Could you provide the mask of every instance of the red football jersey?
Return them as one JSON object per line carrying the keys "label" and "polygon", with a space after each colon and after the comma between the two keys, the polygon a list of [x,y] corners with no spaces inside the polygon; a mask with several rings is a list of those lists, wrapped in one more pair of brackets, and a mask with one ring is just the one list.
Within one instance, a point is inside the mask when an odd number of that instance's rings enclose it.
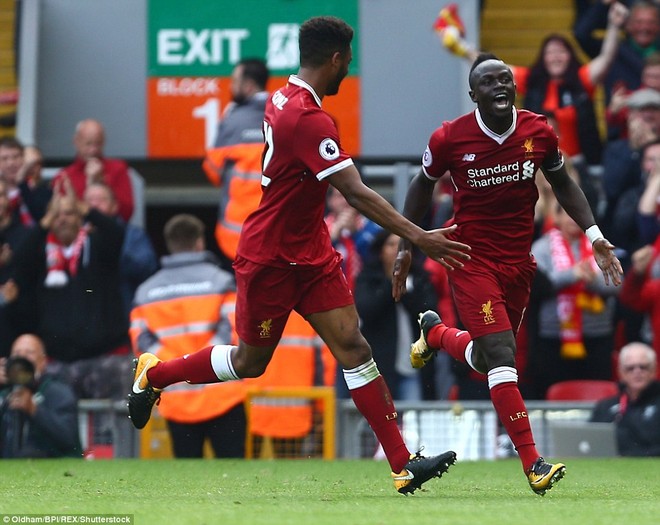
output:
{"label": "red football jersey", "polygon": [[429,179],[439,179],[448,169],[453,187],[454,221],[458,226],[454,239],[471,245],[473,256],[510,263],[528,260],[534,229],[534,210],[538,195],[535,179],[536,172],[542,165],[549,170],[559,169],[563,164],[563,158],[558,149],[558,138],[543,116],[524,110],[515,109],[512,127],[502,135],[498,135],[486,127],[481,118],[478,109],[443,125],[433,132],[422,159],[423,169]]}
{"label": "red football jersey", "polygon": [[352,159],[341,147],[336,126],[329,114],[322,110],[321,101],[311,86],[296,76],[291,74],[287,85],[273,93],[266,106],[263,131],[266,145],[264,151],[262,170],[262,197],[259,207],[247,218],[242,230],[238,248],[238,255],[256,263],[282,267],[294,265],[313,266],[325,264],[336,256],[324,219],[328,177],[353,163]]}

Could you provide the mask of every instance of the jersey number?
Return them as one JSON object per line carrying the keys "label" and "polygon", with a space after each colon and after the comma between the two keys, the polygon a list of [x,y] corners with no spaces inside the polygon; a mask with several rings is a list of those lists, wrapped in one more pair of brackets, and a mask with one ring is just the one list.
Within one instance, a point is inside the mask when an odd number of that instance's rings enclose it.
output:
{"label": "jersey number", "polygon": [[263,156],[262,167],[262,186],[268,186],[270,182],[270,179],[264,175],[267,167],[272,157],[274,152],[273,135],[272,127],[265,121],[263,123],[263,128],[265,144],[265,151]]}

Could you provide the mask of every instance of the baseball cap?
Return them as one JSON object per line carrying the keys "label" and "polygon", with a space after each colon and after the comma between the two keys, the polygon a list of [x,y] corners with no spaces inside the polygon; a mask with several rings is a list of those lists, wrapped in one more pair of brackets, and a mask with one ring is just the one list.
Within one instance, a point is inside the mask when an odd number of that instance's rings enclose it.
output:
{"label": "baseball cap", "polygon": [[660,109],[660,91],[650,88],[643,88],[633,92],[628,98],[626,104],[628,108],[637,109],[648,108],[648,107]]}

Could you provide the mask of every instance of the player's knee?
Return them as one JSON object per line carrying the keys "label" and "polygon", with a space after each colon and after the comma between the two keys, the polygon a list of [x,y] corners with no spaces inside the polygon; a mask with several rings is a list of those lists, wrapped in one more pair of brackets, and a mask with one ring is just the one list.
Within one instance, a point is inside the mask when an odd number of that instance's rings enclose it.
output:
{"label": "player's knee", "polygon": [[488,364],[486,360],[482,354],[473,351],[472,358],[472,366],[479,372],[483,374],[487,374],[488,370]]}
{"label": "player's knee", "polygon": [[239,348],[235,350],[235,351],[232,357],[232,364],[237,376],[244,379],[251,378],[255,378],[261,376],[265,371],[270,361],[272,354],[268,352],[261,353],[244,351],[246,350]]}
{"label": "player's knee", "polygon": [[260,377],[266,371],[266,366],[263,366],[259,363],[251,363],[238,366],[236,370],[237,375],[242,379],[255,378]]}
{"label": "player's knee", "polygon": [[508,346],[498,346],[491,348],[486,358],[488,371],[496,367],[506,366],[515,368],[515,354],[514,349]]}
{"label": "player's knee", "polygon": [[508,334],[495,334],[492,336],[485,336],[475,341],[475,345],[477,358],[475,366],[480,369],[484,368],[488,370],[501,366],[515,367],[515,341],[512,334],[509,338]]}
{"label": "player's knee", "polygon": [[350,369],[361,365],[372,359],[372,353],[371,348],[364,338],[359,338],[354,341],[344,344],[334,352],[336,358],[344,369]]}

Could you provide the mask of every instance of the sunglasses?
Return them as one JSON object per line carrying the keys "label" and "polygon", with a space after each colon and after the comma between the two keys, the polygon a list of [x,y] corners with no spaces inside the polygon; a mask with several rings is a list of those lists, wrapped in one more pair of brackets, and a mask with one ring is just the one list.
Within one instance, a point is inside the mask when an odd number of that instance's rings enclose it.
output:
{"label": "sunglasses", "polygon": [[633,364],[622,367],[625,372],[631,372],[638,368],[643,371],[648,371],[651,369],[651,365],[647,363],[648,364]]}

